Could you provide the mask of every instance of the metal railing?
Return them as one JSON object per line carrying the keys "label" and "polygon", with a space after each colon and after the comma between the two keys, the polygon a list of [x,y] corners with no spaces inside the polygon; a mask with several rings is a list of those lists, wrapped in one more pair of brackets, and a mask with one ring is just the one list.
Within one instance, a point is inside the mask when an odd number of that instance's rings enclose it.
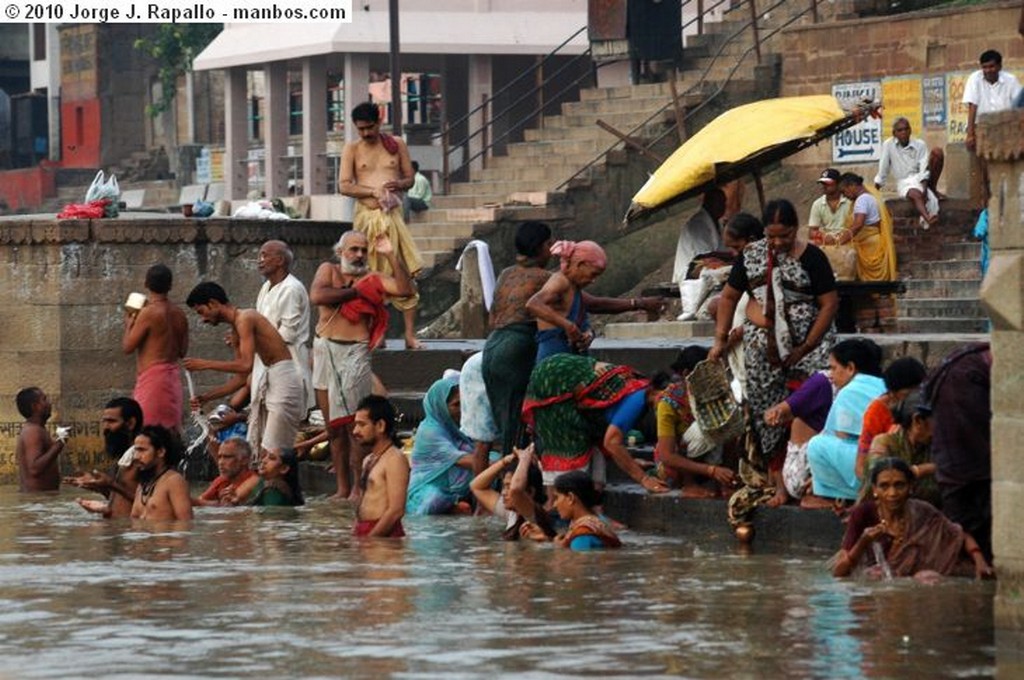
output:
{"label": "metal railing", "polygon": [[[646,152],[670,133],[676,130],[695,114],[702,110],[723,92],[747,57],[754,51],[757,55],[757,62],[761,62],[761,44],[809,13],[817,21],[817,0],[811,0],[809,6],[793,16],[767,34],[762,36],[758,30],[754,32],[754,41],[738,58],[725,79],[721,80],[713,92],[703,96],[702,102],[688,111],[683,117],[683,121],[676,126],[667,128],[654,138],[641,145],[641,152]],[[701,92],[709,74],[728,45],[749,28],[755,27],[758,20],[785,4],[787,0],[779,0],[759,13],[756,11],[755,0],[747,0],[753,12],[751,19],[743,24],[722,41],[715,54],[702,72],[698,81],[683,92],[681,96]],[[634,127],[598,154],[589,162],[555,187],[555,191],[559,191],[584,174],[627,139],[640,132],[672,107],[678,108],[677,98],[673,98]]]}

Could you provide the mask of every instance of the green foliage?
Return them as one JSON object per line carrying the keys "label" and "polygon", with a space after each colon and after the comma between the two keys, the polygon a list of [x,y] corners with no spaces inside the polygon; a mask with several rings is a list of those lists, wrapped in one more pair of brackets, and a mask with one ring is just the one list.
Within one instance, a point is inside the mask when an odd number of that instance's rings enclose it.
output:
{"label": "green foliage", "polygon": [[161,24],[153,35],[135,40],[134,47],[146,53],[158,62],[162,89],[160,100],[147,107],[147,112],[150,116],[155,117],[170,108],[176,93],[178,78],[191,70],[194,58],[223,30],[223,24]]}

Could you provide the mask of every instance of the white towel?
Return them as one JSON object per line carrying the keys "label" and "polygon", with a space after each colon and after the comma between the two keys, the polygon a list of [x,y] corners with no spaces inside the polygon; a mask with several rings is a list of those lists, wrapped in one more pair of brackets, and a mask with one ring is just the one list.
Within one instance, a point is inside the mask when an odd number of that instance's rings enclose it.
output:
{"label": "white towel", "polygon": [[456,265],[456,270],[461,271],[466,252],[472,249],[477,249],[478,265],[486,310],[491,311],[496,280],[494,275],[493,264],[489,254],[489,247],[486,242],[479,240],[471,240],[465,247]]}

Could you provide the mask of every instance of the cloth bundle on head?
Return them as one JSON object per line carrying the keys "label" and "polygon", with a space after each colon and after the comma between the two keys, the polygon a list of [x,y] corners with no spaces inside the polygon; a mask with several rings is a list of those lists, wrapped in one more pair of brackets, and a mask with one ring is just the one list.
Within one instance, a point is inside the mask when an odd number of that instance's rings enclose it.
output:
{"label": "cloth bundle on head", "polygon": [[578,242],[564,240],[555,242],[551,248],[551,253],[560,257],[560,269],[564,272],[567,268],[570,261],[573,257],[580,261],[602,268],[607,267],[607,257],[602,247],[595,242],[587,240]]}

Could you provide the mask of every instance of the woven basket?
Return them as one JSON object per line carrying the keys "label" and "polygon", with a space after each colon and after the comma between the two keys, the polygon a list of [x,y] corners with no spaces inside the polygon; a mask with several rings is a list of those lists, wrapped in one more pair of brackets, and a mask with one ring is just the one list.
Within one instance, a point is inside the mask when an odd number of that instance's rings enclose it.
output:
{"label": "woven basket", "polygon": [[738,436],[743,432],[743,413],[732,392],[725,366],[725,362],[705,360],[697,364],[693,371],[686,378],[688,396],[692,412],[705,437],[719,444]]}

